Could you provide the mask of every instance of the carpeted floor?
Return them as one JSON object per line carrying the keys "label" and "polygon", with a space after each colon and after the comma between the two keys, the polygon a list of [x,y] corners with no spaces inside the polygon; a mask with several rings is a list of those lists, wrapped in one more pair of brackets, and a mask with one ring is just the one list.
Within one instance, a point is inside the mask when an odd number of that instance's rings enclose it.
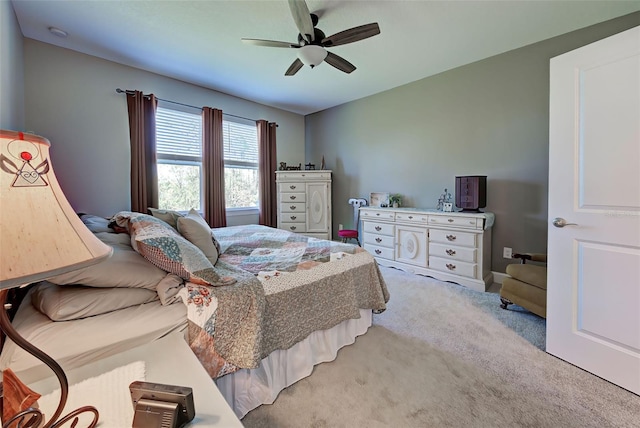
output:
{"label": "carpeted floor", "polygon": [[284,390],[273,405],[264,405],[249,413],[242,421],[246,427],[566,427],[640,427],[640,397],[607,382],[544,352],[545,320],[516,307],[508,312],[500,309],[498,294],[475,292],[455,284],[446,283],[388,268],[381,268],[391,295],[387,311],[374,317],[374,325],[352,345],[341,349],[335,361],[318,365],[310,376]]}

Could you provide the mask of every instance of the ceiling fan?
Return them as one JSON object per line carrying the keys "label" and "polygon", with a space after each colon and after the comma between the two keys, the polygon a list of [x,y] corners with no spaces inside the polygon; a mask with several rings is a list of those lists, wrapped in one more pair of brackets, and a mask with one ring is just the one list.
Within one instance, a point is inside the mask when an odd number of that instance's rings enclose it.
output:
{"label": "ceiling fan", "polygon": [[298,49],[298,58],[292,63],[285,73],[285,77],[295,75],[305,64],[314,67],[325,61],[330,65],[346,73],[351,73],[357,68],[345,59],[325,49],[354,42],[380,34],[378,23],[371,23],[351,28],[326,37],[323,31],[316,27],[318,20],[318,15],[310,13],[304,0],[288,0],[289,6],[296,25],[299,31],[297,43],[267,40],[242,38],[244,43],[260,46]]}

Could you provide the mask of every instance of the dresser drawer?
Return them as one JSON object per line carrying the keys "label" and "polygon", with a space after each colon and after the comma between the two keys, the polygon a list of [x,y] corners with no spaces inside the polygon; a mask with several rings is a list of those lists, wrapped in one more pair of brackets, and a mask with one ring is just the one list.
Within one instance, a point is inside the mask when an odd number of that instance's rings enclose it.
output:
{"label": "dresser drawer", "polygon": [[277,172],[277,180],[298,180],[301,178],[311,181],[315,179],[320,180],[326,180],[331,178],[331,171],[321,172],[299,172]]}
{"label": "dresser drawer", "polygon": [[293,232],[306,232],[306,228],[304,223],[281,222],[280,227],[281,229]]}
{"label": "dresser drawer", "polygon": [[473,263],[477,262],[477,250],[474,248],[430,243],[429,246],[429,255],[446,259],[459,260]]}
{"label": "dresser drawer", "polygon": [[450,230],[430,229],[429,234],[429,242],[436,242],[452,244],[471,247],[476,247],[477,234],[473,233],[454,231]]}
{"label": "dresser drawer", "polygon": [[438,225],[479,229],[483,229],[483,219],[481,218],[458,216],[432,215],[429,218],[429,225]]}
{"label": "dresser drawer", "polygon": [[367,221],[363,223],[363,229],[365,233],[370,233],[382,235],[389,235],[393,236],[395,232],[395,228],[393,224],[382,223],[372,222]]}
{"label": "dresser drawer", "polygon": [[375,234],[377,233],[366,233],[364,239],[365,243],[384,247],[393,248],[394,246],[394,236]]}
{"label": "dresser drawer", "polygon": [[280,195],[280,203],[295,202],[305,202],[306,200],[306,193],[302,192],[281,192]]}
{"label": "dresser drawer", "polygon": [[392,260],[394,259],[394,249],[390,248],[382,247],[377,245],[367,244],[365,242],[364,248],[370,253],[374,256],[385,259]]}
{"label": "dresser drawer", "polygon": [[306,208],[306,204],[303,202],[283,202],[280,206],[280,211],[283,213],[295,212],[299,212],[304,213]]}
{"label": "dresser drawer", "polygon": [[281,215],[281,220],[282,222],[291,223],[305,223],[306,221],[306,213],[304,212],[282,212]]}
{"label": "dresser drawer", "polygon": [[403,213],[397,212],[395,216],[396,222],[402,222],[410,224],[428,224],[428,217],[426,214],[408,213]]}
{"label": "dresser drawer", "polygon": [[453,274],[472,278],[476,278],[477,264],[464,262],[455,260],[450,260],[438,257],[430,256],[429,259],[429,268]]}
{"label": "dresser drawer", "polygon": [[389,220],[393,221],[395,218],[395,214],[393,211],[389,212],[374,210],[368,211],[370,210],[360,210],[361,218],[366,219],[366,218],[375,219],[380,219]]}
{"label": "dresser drawer", "polygon": [[285,183],[279,183],[279,192],[283,193],[294,192],[305,192],[305,184],[300,182],[289,182]]}

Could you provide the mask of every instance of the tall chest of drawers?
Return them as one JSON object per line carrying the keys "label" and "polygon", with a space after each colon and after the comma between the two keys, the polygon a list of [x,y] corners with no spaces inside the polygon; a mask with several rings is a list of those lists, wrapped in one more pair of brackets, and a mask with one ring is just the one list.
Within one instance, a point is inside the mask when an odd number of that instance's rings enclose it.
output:
{"label": "tall chest of drawers", "polygon": [[331,204],[331,171],[327,170],[312,171],[276,171],[276,179],[278,194],[278,204],[277,227],[282,229],[312,237],[330,240],[332,227]]}
{"label": "tall chest of drawers", "polygon": [[435,210],[411,208],[379,208],[367,207],[360,209],[364,247],[368,251],[384,266],[390,266],[414,273],[428,275],[442,280],[454,282],[479,291],[485,291],[493,283],[493,275],[491,271],[491,230],[495,216],[491,213],[447,213]]}

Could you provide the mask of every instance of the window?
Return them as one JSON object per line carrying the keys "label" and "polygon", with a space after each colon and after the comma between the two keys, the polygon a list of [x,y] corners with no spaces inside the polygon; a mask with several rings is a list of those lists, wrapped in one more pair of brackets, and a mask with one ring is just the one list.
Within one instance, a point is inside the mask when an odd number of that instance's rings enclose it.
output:
{"label": "window", "polygon": [[[158,172],[159,207],[163,209],[186,211],[192,208],[200,210],[203,201],[202,170],[202,118],[200,113],[192,113],[158,106],[156,117],[157,160]],[[223,121],[223,134],[225,174],[225,196],[227,209],[258,208],[258,154],[257,129],[254,122],[235,119]]]}
{"label": "window", "polygon": [[225,188],[226,208],[258,208],[258,193],[259,184],[258,169],[258,149],[256,124],[252,122],[244,123],[237,121],[223,120],[223,129],[225,176]]}
{"label": "window", "polygon": [[159,208],[181,211],[188,211],[192,208],[200,210],[202,203],[202,115],[158,107],[156,115],[156,131]]}

